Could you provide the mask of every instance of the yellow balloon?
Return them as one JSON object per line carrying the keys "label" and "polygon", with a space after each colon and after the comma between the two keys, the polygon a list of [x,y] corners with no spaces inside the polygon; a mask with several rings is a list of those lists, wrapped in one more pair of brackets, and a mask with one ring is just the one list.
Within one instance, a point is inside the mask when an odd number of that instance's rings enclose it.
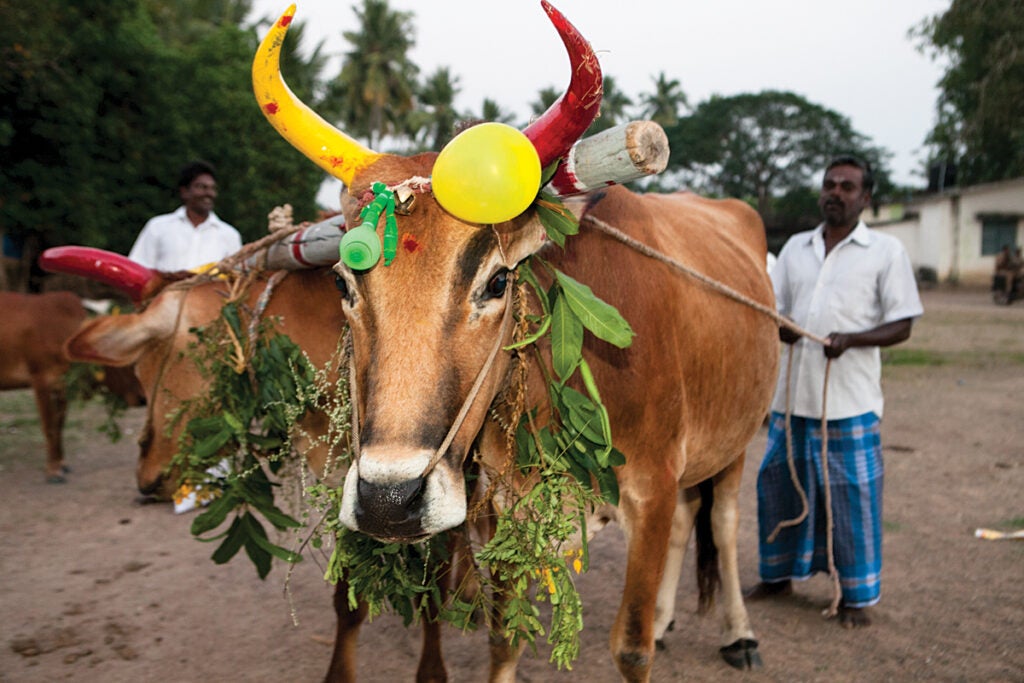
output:
{"label": "yellow balloon", "polygon": [[436,159],[432,173],[432,188],[434,196],[446,211],[467,222],[490,224],[510,220],[525,211],[535,199],[540,188],[541,169],[538,155],[531,141],[520,131],[505,124],[491,122],[474,126],[462,132],[447,144]]}

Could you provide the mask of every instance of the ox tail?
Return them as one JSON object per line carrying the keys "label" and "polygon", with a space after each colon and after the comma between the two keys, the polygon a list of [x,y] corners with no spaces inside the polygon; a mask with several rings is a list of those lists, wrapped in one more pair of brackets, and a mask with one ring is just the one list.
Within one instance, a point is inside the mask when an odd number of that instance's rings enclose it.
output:
{"label": "ox tail", "polygon": [[701,501],[695,520],[696,540],[696,565],[698,592],[698,614],[703,615],[708,613],[714,605],[715,593],[721,586],[721,579],[719,571],[718,552],[715,542],[711,521],[711,513],[714,500],[714,484],[710,478],[697,485]]}

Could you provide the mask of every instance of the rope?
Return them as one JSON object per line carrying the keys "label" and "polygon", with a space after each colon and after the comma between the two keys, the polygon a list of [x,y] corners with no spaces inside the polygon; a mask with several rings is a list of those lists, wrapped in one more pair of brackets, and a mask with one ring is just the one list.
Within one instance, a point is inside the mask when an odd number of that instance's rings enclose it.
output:
{"label": "rope", "polygon": [[481,387],[503,345],[513,317],[512,312],[513,307],[510,294],[514,287],[507,287],[505,295],[506,305],[497,340],[488,357],[477,376],[471,389],[448,433],[419,477],[425,477],[431,472],[450,447]]}
{"label": "rope", "polygon": [[659,252],[627,235],[616,228],[597,218],[588,214],[579,219],[587,221],[600,231],[641,253],[693,278],[715,291],[752,308],[768,316],[780,326],[788,328],[823,345],[829,345],[828,340],[803,329],[791,320],[780,315],[776,311],[697,271]]}
{"label": "rope", "polygon": [[842,597],[840,579],[835,565],[833,547],[834,525],[832,512],[829,473],[828,442],[828,430],[825,411],[827,397],[829,373],[831,366],[831,358],[826,362],[822,402],[822,443],[821,454],[824,492],[827,524],[826,545],[828,561],[828,570],[833,583],[833,601],[824,613],[826,617],[833,617],[837,615],[840,602]]}

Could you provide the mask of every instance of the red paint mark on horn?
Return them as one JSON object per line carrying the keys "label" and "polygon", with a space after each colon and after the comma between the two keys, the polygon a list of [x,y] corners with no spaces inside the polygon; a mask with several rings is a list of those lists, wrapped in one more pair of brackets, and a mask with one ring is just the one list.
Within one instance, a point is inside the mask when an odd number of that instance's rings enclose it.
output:
{"label": "red paint mark on horn", "polygon": [[285,15],[280,18],[278,25],[283,28],[289,26],[293,19],[293,16]]}
{"label": "red paint mark on horn", "polygon": [[45,250],[39,259],[40,267],[49,272],[73,274],[108,284],[124,292],[137,302],[145,298],[147,285],[160,279],[159,273],[135,262],[120,254],[94,248],[77,246],[53,247]]}
{"label": "red paint mark on horn", "polygon": [[291,240],[291,256],[295,262],[308,268],[314,267],[315,264],[311,263],[304,257],[302,249],[303,245],[303,237],[306,233],[306,229],[302,229],[290,238]]}
{"label": "red paint mark on horn", "polygon": [[279,110],[279,105],[275,102],[270,102],[265,104],[263,108],[267,115],[273,115],[277,114]]}

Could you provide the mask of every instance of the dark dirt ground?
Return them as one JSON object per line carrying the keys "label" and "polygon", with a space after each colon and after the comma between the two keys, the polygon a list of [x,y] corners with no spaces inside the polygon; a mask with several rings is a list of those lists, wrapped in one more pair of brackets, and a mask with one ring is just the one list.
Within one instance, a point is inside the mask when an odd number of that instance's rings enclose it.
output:
{"label": "dark dirt ground", "polygon": [[[976,527],[1024,528],[1024,304],[997,308],[981,290],[932,290],[923,293],[927,313],[885,369],[886,414],[882,429],[886,461],[884,595],[869,629],[847,631],[820,616],[832,589],[823,575],[798,585],[795,597],[748,605],[766,667],[760,672],[736,673],[719,661],[717,617],[697,618],[692,567],[687,567],[680,585],[675,628],[655,663],[655,681],[1024,681],[1024,542],[976,540]],[[298,566],[290,584],[292,603],[284,597],[285,566],[278,564],[264,582],[243,558],[219,568],[207,558],[214,548],[189,536],[190,515],[175,516],[168,504],[140,505],[134,486],[134,435],[113,444],[95,430],[101,410],[95,405],[73,408],[65,438],[72,474],[64,486],[43,483],[43,444],[28,391],[0,393],[0,682],[79,681],[318,681],[326,671],[333,635],[331,588],[322,582],[323,562],[310,557]],[[586,608],[582,655],[572,671],[557,672],[543,654],[523,658],[520,681],[617,681],[607,650],[607,635],[615,614],[622,577],[623,541],[618,529],[608,529],[592,543],[592,569],[578,580]],[[363,627],[358,664],[363,681],[413,680],[420,634],[387,615]],[[765,439],[763,430],[748,448],[740,539],[741,579],[748,587],[758,579],[754,482]],[[451,681],[486,680],[486,636],[445,630],[445,651]],[[121,424],[136,431],[143,420],[142,409],[133,409]]]}

